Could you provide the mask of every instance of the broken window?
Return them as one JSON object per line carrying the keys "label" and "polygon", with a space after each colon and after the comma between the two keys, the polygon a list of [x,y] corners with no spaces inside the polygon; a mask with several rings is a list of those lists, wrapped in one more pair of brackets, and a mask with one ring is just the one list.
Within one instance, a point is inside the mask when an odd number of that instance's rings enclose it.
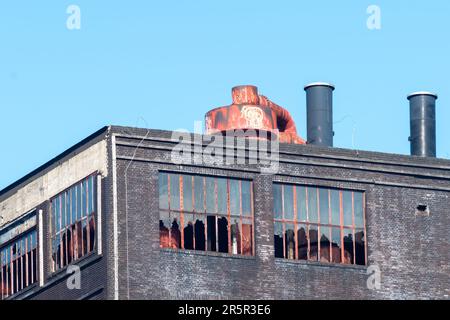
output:
{"label": "broken window", "polygon": [[194,232],[195,234],[195,250],[205,251],[205,242],[206,238],[205,233],[206,232],[204,219],[206,218],[202,215],[197,215]]}
{"label": "broken window", "polygon": [[285,184],[273,183],[274,240],[275,257],[280,258],[319,261],[325,263],[338,263],[366,265],[366,251],[364,205],[365,201],[363,192],[352,191],[308,186],[296,186]]}
{"label": "broken window", "polygon": [[332,238],[331,245],[331,261],[334,263],[341,263],[341,245],[342,241],[341,232],[341,228],[339,227],[332,227],[332,231],[331,240]]}
{"label": "broken window", "polygon": [[294,224],[286,224],[285,237],[285,257],[288,259],[295,259],[296,257],[296,252],[295,229]]}
{"label": "broken window", "polygon": [[[193,250],[194,248],[194,215],[192,214],[184,214],[184,227],[183,231],[184,235],[184,248],[186,249]],[[170,246],[161,246],[166,248]]]}
{"label": "broken window", "polygon": [[354,249],[353,234],[351,229],[343,229],[343,238],[344,248],[343,263],[346,264],[353,264],[354,262]]}
{"label": "broken window", "polygon": [[[53,271],[56,271],[81,258],[87,255],[95,250],[96,234],[96,192],[95,188],[96,184],[96,179],[95,175],[91,175],[75,185],[59,194],[51,200],[51,237],[52,249]],[[161,241],[168,241],[168,227],[162,220],[160,224]],[[163,194],[160,199],[164,198]],[[164,232],[167,231],[167,236]]]}
{"label": "broken window", "polygon": [[298,259],[303,260],[307,260],[308,258],[308,243],[306,229],[307,231],[307,226],[302,224],[300,224],[298,228],[297,234],[298,242]]}
{"label": "broken window", "polygon": [[[180,175],[172,173],[159,173],[160,247],[165,248],[176,248],[192,250],[220,252],[234,254],[253,255],[253,198],[251,181],[246,180],[209,177],[198,175]],[[173,219],[166,225],[167,215],[176,216],[176,229]]]}
{"label": "broken window", "polygon": [[355,231],[355,261],[357,265],[364,265],[365,263],[365,241],[364,230],[359,230]]}
{"label": "broken window", "polygon": [[317,261],[318,259],[318,226],[316,225],[310,224],[309,227],[309,260],[313,261]]}
{"label": "broken window", "polygon": [[1,300],[5,299],[17,293],[33,284],[37,281],[37,243],[36,220],[36,212],[33,212],[16,222],[0,230],[0,296]]}
{"label": "broken window", "polygon": [[283,224],[280,222],[275,222],[274,227],[274,241],[275,257],[278,258],[284,258],[284,247],[283,242],[284,244],[283,237]]}
{"label": "broken window", "polygon": [[320,247],[320,261],[323,262],[330,262],[330,228],[325,226],[320,226],[320,243],[319,241]]}

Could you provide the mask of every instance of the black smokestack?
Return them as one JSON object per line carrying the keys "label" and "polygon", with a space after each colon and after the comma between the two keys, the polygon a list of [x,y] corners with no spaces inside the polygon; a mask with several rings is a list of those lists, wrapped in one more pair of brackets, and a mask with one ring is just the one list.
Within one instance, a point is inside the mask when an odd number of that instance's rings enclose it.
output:
{"label": "black smokestack", "polygon": [[326,83],[319,82],[317,83],[312,83],[304,87],[306,92],[307,108],[307,143],[315,145],[333,147],[333,138],[334,134],[333,129],[332,102],[332,93],[335,88],[333,85]]}
{"label": "black smokestack", "polygon": [[411,155],[425,157],[436,157],[436,126],[435,111],[436,101],[438,97],[437,95],[429,92],[417,92],[409,95],[408,99],[410,103],[410,135],[409,140],[411,144]]}

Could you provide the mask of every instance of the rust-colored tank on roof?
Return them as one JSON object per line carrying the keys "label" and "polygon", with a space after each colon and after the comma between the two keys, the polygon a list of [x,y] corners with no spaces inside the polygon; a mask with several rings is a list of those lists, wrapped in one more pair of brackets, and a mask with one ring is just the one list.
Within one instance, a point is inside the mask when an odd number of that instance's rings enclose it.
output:
{"label": "rust-colored tank on roof", "polygon": [[232,88],[232,104],[228,106],[219,107],[208,112],[205,117],[206,129],[206,134],[215,134],[220,133],[225,134],[228,132],[236,130],[253,130],[258,133],[264,130],[267,134],[267,138],[274,134],[278,136],[280,142],[285,143],[305,144],[306,142],[297,135],[296,126],[291,116],[287,110],[269,100],[267,97],[258,94],[258,90],[256,86],[246,85]]}

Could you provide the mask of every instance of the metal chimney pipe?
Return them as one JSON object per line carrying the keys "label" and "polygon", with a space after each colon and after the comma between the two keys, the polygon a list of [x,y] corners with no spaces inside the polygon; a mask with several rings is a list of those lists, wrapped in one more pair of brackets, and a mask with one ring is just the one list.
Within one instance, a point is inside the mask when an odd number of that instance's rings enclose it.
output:
{"label": "metal chimney pipe", "polygon": [[435,107],[438,96],[436,94],[428,92],[416,92],[411,94],[407,97],[410,103],[410,135],[409,140],[411,144],[411,155],[425,157],[436,157],[436,130]]}
{"label": "metal chimney pipe", "polygon": [[332,93],[335,88],[332,84],[320,82],[307,84],[304,88],[306,92],[307,114],[307,143],[315,145],[333,147],[333,138],[334,134],[333,129],[332,102]]}

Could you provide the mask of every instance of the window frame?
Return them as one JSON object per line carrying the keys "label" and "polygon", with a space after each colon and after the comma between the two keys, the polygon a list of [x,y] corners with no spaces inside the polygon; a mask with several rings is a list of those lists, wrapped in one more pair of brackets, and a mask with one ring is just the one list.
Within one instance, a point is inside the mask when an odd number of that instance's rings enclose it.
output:
{"label": "window frame", "polygon": [[[275,202],[275,192],[272,193],[274,197],[273,202],[274,206],[272,211],[274,225],[281,224],[283,246],[282,251],[283,257],[276,257],[277,259],[305,261],[329,265],[356,266],[367,267],[367,242],[366,209],[366,190],[360,190],[308,184],[303,184],[280,181],[273,181],[272,186],[273,191],[276,184],[280,187],[281,197],[281,213],[276,213]],[[293,258],[287,257],[286,246],[286,225],[294,225],[295,253]],[[344,263],[345,250],[344,231],[349,229],[352,231],[353,253],[353,258],[351,263]],[[352,214],[352,224],[347,226],[344,222],[344,213],[343,200],[344,192],[351,192]],[[356,234],[361,231],[364,231],[364,264],[356,264]],[[285,219],[285,187],[291,187],[293,190],[293,219]],[[328,223],[321,223],[321,210],[320,193],[321,189],[325,189],[328,194]],[[305,230],[307,245],[307,255],[306,259],[299,259],[299,243],[298,234],[301,226],[305,226]],[[355,193],[362,193],[362,220],[363,226],[358,228],[355,224]],[[331,193],[336,190],[339,194],[339,225],[333,224]],[[329,250],[328,261],[322,261],[321,248],[321,244],[322,228],[327,228],[328,232]],[[340,237],[340,262],[333,262],[333,229],[339,229]],[[297,190],[301,188],[305,188],[305,194],[306,220],[301,220],[299,216],[298,199]],[[309,217],[309,190],[313,189],[316,193],[315,197],[317,221],[310,222]],[[317,231],[317,259],[311,259],[310,254],[311,249],[310,236],[310,226],[316,227]],[[276,218],[277,214],[281,214],[281,218]],[[274,247],[276,233],[274,229]],[[273,249],[275,254],[276,248]]]}
{"label": "window frame", "polygon": [[[86,176],[59,192],[49,200],[49,213],[48,217],[49,229],[49,250],[50,270],[51,276],[58,274],[69,266],[84,260],[98,252],[99,238],[98,219],[100,203],[98,203],[99,185],[98,181],[100,178],[98,171],[97,171]],[[53,202],[61,197],[63,194],[66,199],[71,198],[69,207],[67,201],[64,211],[67,218],[67,209],[71,210],[70,215],[71,224],[66,223],[62,228],[62,215],[60,213],[59,224],[59,231],[55,231],[53,206]],[[65,249],[62,245],[64,241],[61,236],[60,241],[61,246],[60,250],[59,265],[65,259],[64,264],[58,267],[58,263],[54,259],[53,242],[57,240],[57,236],[66,233],[75,226],[76,238],[73,234],[73,230],[71,230],[71,235],[72,239],[76,239],[77,243],[73,240],[73,248],[70,249],[74,252],[71,261],[69,262],[68,254],[69,250],[67,236],[66,239]],[[87,199],[85,204],[83,200],[83,193],[89,198],[89,189],[87,193],[82,186],[85,183],[89,187],[89,179],[92,179],[92,199]],[[93,238],[94,244],[91,251],[90,235],[91,227],[89,221],[93,218],[94,233]],[[85,215],[81,212],[81,217],[79,218],[78,205],[85,206]],[[86,244],[87,250],[85,254],[83,230],[86,226]],[[76,198],[75,203],[72,199],[72,193],[75,189]],[[81,254],[78,252],[80,245],[78,241],[81,243]],[[81,199],[78,195],[78,190],[81,190]],[[59,212],[61,211],[63,205],[59,204]],[[92,204],[92,209],[88,214],[87,212]],[[78,229],[78,223],[81,227],[81,233]],[[64,250],[67,257],[64,258]],[[81,241],[78,239],[81,234]],[[82,222],[86,223],[85,227]],[[72,211],[75,207],[75,212]]]}
{"label": "window frame", "polygon": [[[168,246],[162,246],[161,241],[161,233],[159,234],[160,240],[160,249],[168,250],[191,251],[197,253],[226,255],[236,257],[254,257],[256,252],[255,243],[254,200],[254,187],[253,180],[248,178],[232,177],[184,172],[167,171],[163,170],[158,171],[158,203],[159,221],[161,221],[161,212],[169,216],[168,235],[169,242]],[[219,250],[219,219],[223,217],[227,219],[228,252],[223,252]],[[195,225],[197,217],[201,217],[204,224],[205,250],[200,250],[196,249],[195,240]],[[186,215],[192,217],[194,222],[193,227],[193,249],[185,249],[184,237],[185,219]],[[231,180],[238,182],[239,189],[239,214],[231,213],[231,205],[230,196],[231,188],[230,184]],[[179,247],[172,247],[171,225],[173,221],[171,218],[174,213],[179,217],[178,221],[180,226],[179,230],[181,239]],[[251,221],[251,250],[250,254],[243,254],[244,249],[243,230],[244,221]],[[179,196],[179,204],[177,204],[176,209],[171,209],[171,176],[177,176],[179,189],[177,193]],[[184,176],[190,178],[191,184],[191,203],[192,209],[188,211],[184,209]],[[220,212],[219,197],[219,186],[218,179],[222,179],[226,181],[226,207],[226,213]],[[208,212],[207,182],[207,178],[214,179],[214,204],[215,212]],[[234,224],[235,219],[239,219],[239,225],[240,247],[236,253],[233,253],[233,248],[231,230]],[[243,194],[242,182],[249,182],[250,200],[250,215],[245,215],[243,209]],[[208,217],[215,217],[215,250],[209,250],[209,244]],[[201,211],[197,211],[196,200],[195,184],[198,177],[202,178],[202,195],[203,203]],[[165,175],[167,184],[167,204],[161,209],[161,204],[160,183],[161,175]]]}
{"label": "window frame", "polygon": [[[40,264],[39,249],[38,220],[37,210],[34,209],[3,227],[2,229],[6,229],[13,226],[18,226],[34,216],[35,224],[29,227],[10,239],[1,244],[0,245],[0,301],[8,299],[21,293],[28,289],[37,285],[39,281],[39,262]],[[13,275],[11,269],[18,268],[18,262],[20,259],[21,271],[26,269],[25,282],[23,284],[24,274],[20,274],[21,279],[19,281],[19,275],[17,272],[15,281],[12,284],[12,294],[5,294],[3,284],[3,258],[2,251],[10,245],[9,262],[5,266],[9,265],[10,278],[11,278],[9,283],[11,284]],[[25,252],[18,257],[12,259],[13,251],[12,253],[13,244],[19,244],[24,240]],[[27,249],[30,241],[32,246],[30,250]],[[29,278],[29,271],[31,271],[31,281]],[[29,261],[28,254],[30,254],[31,261]],[[35,245],[33,245],[33,237]],[[16,289],[18,288],[20,283],[20,289]],[[10,289],[8,284],[7,288]]]}

